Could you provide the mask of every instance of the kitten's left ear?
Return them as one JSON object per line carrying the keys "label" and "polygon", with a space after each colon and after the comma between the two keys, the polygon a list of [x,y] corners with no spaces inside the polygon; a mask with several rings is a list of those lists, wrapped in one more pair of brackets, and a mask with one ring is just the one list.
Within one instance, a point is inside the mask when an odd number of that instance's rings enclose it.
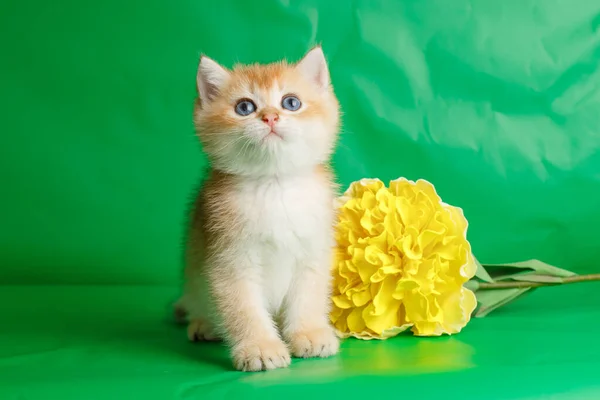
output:
{"label": "kitten's left ear", "polygon": [[197,74],[197,88],[202,102],[208,102],[213,100],[217,95],[230,77],[230,75],[228,71],[213,60],[205,56],[201,56]]}
{"label": "kitten's left ear", "polygon": [[328,87],[330,83],[330,76],[326,60],[323,52],[321,46],[317,46],[312,49],[298,62],[297,67],[305,76],[315,83],[319,88],[324,89]]}

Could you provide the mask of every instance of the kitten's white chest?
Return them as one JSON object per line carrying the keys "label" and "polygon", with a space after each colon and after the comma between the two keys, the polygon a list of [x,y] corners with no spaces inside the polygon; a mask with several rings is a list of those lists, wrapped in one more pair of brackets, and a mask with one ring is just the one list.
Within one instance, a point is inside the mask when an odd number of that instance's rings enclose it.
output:
{"label": "kitten's white chest", "polygon": [[311,242],[313,237],[322,233],[324,219],[330,218],[331,206],[328,202],[329,194],[326,187],[318,180],[309,176],[284,178],[268,178],[246,182],[241,190],[240,203],[244,219],[248,223],[247,230],[265,242],[278,247],[285,247],[291,250],[302,243]]}
{"label": "kitten's white chest", "polygon": [[290,284],[296,269],[308,263],[331,244],[331,230],[332,206],[328,189],[321,181],[313,176],[300,176],[281,179],[269,178],[245,182],[240,189],[240,210],[244,216],[245,226],[244,233],[248,235],[247,242],[251,246],[249,250],[261,269],[266,292],[270,294],[268,301],[272,308],[278,308]]}

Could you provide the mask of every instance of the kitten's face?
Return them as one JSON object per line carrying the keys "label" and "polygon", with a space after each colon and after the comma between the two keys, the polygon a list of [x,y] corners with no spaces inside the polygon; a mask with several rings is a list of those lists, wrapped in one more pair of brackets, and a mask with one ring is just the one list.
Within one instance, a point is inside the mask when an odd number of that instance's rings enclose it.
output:
{"label": "kitten's face", "polygon": [[195,116],[197,131],[213,167],[228,173],[251,176],[287,174],[308,169],[328,161],[336,141],[339,117],[338,103],[330,85],[328,69],[321,49],[317,47],[309,52],[299,63],[292,65],[283,62],[269,65],[237,66],[230,72],[206,57],[201,58],[198,74],[198,89],[200,98],[196,105]]}

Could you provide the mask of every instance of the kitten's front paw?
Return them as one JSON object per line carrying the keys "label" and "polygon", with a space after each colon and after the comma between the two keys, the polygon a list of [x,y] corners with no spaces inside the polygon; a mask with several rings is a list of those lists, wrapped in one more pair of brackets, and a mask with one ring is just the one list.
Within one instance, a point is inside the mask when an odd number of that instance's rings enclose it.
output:
{"label": "kitten's front paw", "polygon": [[233,350],[233,357],[234,365],[237,370],[250,372],[268,370],[279,368],[284,368],[290,365],[291,359],[289,351],[284,343],[279,339],[277,340],[254,341],[247,343],[243,343],[237,346]]}
{"label": "kitten's front paw", "polygon": [[296,357],[304,358],[315,357],[329,357],[335,354],[339,351],[339,341],[332,328],[329,327],[303,332],[298,332],[291,337],[290,342],[292,349],[292,354]]}

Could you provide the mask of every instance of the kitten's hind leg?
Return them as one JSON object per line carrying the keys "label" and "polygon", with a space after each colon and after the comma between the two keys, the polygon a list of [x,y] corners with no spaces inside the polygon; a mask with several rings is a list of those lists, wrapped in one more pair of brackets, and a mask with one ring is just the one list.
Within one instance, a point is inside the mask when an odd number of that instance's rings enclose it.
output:
{"label": "kitten's hind leg", "polygon": [[221,341],[220,335],[216,331],[212,325],[212,323],[205,319],[200,318],[190,319],[187,330],[188,338],[191,342],[204,341]]}
{"label": "kitten's hind leg", "polygon": [[183,295],[174,306],[174,317],[177,322],[181,324],[187,324],[187,335],[189,340],[193,342],[200,341],[220,341],[222,337],[218,330],[214,318],[209,317],[214,314],[211,298],[210,298],[206,281],[202,276],[197,276],[186,282]]}

